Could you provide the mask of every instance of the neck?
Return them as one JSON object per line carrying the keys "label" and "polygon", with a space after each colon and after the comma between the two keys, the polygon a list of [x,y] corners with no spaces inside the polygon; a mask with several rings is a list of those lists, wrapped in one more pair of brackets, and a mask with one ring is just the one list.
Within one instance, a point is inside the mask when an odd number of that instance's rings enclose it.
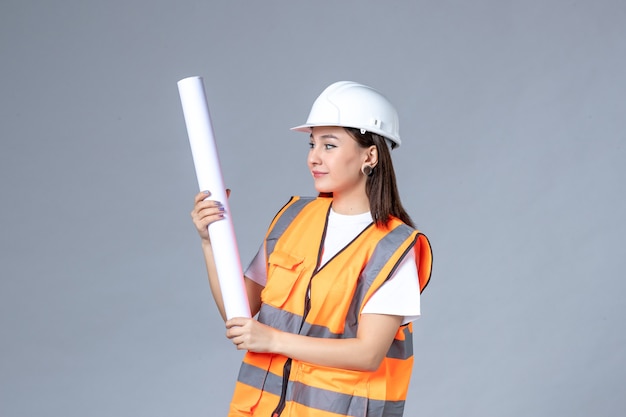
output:
{"label": "neck", "polygon": [[333,193],[332,209],[337,213],[345,215],[353,215],[365,213],[370,211],[369,200],[365,193],[360,193],[356,195],[348,195],[337,193]]}

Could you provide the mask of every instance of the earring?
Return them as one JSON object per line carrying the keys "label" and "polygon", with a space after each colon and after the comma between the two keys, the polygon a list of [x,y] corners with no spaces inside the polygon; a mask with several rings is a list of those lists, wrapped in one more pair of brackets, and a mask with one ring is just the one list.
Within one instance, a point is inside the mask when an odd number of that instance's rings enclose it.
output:
{"label": "earring", "polygon": [[374,169],[371,165],[366,165],[362,166],[361,170],[364,175],[369,177],[373,175]]}

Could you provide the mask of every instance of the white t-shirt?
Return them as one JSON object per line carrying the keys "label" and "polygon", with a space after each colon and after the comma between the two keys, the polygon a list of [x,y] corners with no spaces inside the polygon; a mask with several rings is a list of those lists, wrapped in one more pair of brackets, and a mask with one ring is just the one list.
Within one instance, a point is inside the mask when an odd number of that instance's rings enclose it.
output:
{"label": "white t-shirt", "polygon": [[[377,290],[363,308],[362,313],[394,315],[403,316],[403,324],[416,320],[420,315],[420,295],[417,271],[414,252],[410,250],[391,277]],[[350,242],[373,221],[370,212],[356,215],[342,215],[335,212],[331,209],[329,215],[321,263],[322,266]],[[245,276],[262,286],[266,285],[267,280],[266,259],[265,252],[262,245],[245,272]]]}

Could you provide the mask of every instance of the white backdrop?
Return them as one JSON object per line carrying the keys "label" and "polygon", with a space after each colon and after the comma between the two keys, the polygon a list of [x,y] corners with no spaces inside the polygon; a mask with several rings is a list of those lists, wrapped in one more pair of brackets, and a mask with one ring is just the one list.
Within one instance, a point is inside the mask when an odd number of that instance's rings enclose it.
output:
{"label": "white backdrop", "polygon": [[406,416],[618,416],[626,411],[624,267],[626,126],[626,5],[622,1],[454,0],[384,3],[372,1],[306,2],[111,1],[107,2],[4,0],[0,4],[0,183],[2,192],[0,250],[0,416],[225,416],[241,356],[224,337],[224,328],[210,295],[198,240],[189,217],[197,185],[175,82],[195,74],[204,78],[226,181],[232,192],[230,203],[243,262],[252,258],[274,213],[293,195],[310,195],[314,192],[305,164],[306,136],[287,129],[304,121],[315,97],[332,81],[353,80],[381,89],[400,110],[403,145],[394,155],[403,201],[420,228],[431,238],[435,258],[433,278],[422,299],[423,317],[416,323],[416,360]]}

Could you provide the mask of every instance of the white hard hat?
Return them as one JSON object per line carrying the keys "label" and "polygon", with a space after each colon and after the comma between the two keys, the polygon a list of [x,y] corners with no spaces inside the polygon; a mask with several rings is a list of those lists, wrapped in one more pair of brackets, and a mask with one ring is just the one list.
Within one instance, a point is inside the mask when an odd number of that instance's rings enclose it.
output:
{"label": "white hard hat", "polygon": [[347,81],[341,81],[332,84],[326,88],[314,102],[305,124],[294,127],[290,130],[310,132],[312,127],[321,126],[338,126],[355,128],[381,135],[395,143],[396,147],[401,145],[399,133],[399,118],[396,110],[386,97],[372,88],[355,82]]}

